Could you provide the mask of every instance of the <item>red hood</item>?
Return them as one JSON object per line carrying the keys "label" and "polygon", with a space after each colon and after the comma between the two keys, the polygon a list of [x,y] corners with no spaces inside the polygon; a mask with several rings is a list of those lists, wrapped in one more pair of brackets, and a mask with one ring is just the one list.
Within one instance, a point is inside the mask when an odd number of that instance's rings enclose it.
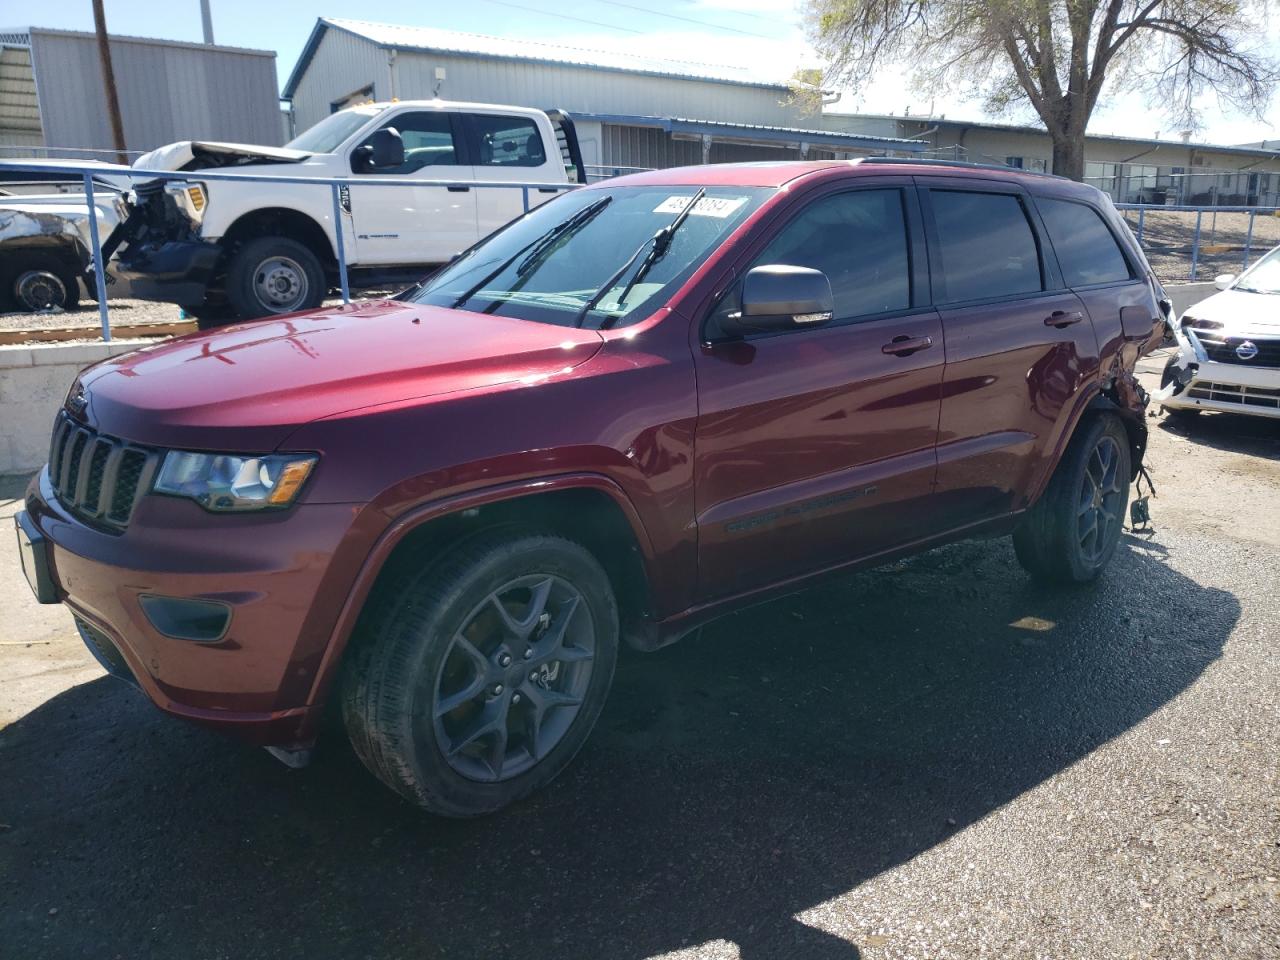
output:
{"label": "red hood", "polygon": [[596,332],[442,308],[384,300],[231,326],[146,347],[93,366],[80,376],[89,400],[86,417],[98,430],[139,443],[160,446],[257,452],[272,450],[299,424],[363,407],[497,385],[565,370],[588,360],[604,342]]}

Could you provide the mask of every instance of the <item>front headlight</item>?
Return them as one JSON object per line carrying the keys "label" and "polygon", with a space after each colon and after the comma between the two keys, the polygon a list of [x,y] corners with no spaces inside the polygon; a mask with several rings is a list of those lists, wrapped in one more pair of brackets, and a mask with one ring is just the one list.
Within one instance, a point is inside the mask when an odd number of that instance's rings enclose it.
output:
{"label": "front headlight", "polygon": [[204,184],[179,180],[166,183],[165,192],[172,197],[179,210],[194,224],[199,225],[202,221],[207,204],[207,195]]}
{"label": "front headlight", "polygon": [[154,488],[157,493],[190,498],[212,512],[227,512],[282,508],[292,503],[318,459],[315,455],[297,454],[278,454],[257,456],[171,451],[164,458]]}

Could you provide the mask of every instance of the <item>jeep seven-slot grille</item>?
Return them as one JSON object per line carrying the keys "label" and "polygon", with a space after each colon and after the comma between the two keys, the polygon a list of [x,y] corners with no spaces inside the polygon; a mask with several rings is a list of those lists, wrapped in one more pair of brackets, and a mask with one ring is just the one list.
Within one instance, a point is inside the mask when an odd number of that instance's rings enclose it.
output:
{"label": "jeep seven-slot grille", "polygon": [[73,420],[63,411],[55,421],[49,461],[50,479],[58,501],[71,511],[85,519],[119,529],[127,526],[137,501],[146,491],[159,461],[159,453],[97,432]]}
{"label": "jeep seven-slot grille", "polygon": [[[1264,367],[1272,368],[1280,366],[1280,339],[1250,338],[1250,339],[1235,337],[1223,339],[1214,339],[1200,331],[1196,332],[1209,360],[1245,366]],[[1247,359],[1241,357],[1236,350],[1247,342],[1252,343],[1257,352]],[[1253,351],[1246,350],[1246,356]]]}

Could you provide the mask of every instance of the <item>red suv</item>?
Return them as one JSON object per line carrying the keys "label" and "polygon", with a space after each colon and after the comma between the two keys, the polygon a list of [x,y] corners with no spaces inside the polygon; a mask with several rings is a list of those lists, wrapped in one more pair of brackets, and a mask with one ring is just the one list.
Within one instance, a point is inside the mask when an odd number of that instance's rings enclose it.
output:
{"label": "red suv", "polygon": [[1012,533],[1018,557],[1035,578],[1074,583],[1096,578],[1115,551],[1146,437],[1134,362],[1163,335],[1159,284],[1117,213],[1099,190],[1061,179],[977,166],[869,160],[690,167],[615,179],[567,194],[507,226],[398,298],[248,323],[144,348],[85,370],[56,418],[49,465],[31,485],[17,525],[25,570],[40,600],[69,605],[85,642],[111,672],[136,682],[162,710],[240,735],[297,764],[309,756],[326,702],[336,698],[354,748],[377,777],[423,808],[452,816],[492,812],[547,782],[571,761],[602,710],[621,641],[650,651],[726,611],[801,588],[818,576],[892,559],[960,538]]}

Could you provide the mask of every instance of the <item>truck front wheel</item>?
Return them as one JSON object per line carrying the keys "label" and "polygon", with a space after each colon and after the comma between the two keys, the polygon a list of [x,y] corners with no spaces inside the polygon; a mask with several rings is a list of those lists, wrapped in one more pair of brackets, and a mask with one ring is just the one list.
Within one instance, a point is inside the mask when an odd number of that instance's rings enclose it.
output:
{"label": "truck front wheel", "polygon": [[494,812],[543,786],[564,769],[585,741],[601,711],[612,679],[619,641],[618,609],[607,573],[583,546],[556,536],[505,532],[480,536],[449,551],[446,559],[432,563],[428,557],[398,563],[399,572],[380,585],[365,614],[345,668],[342,697],[344,723],[357,755],[380,780],[423,808],[445,816],[464,817]]}
{"label": "truck front wheel", "polygon": [[322,302],[326,289],[324,273],[318,257],[304,244],[286,237],[270,236],[255,239],[246,243],[235,252],[228,265],[225,295],[239,318],[249,319],[315,308]]}

